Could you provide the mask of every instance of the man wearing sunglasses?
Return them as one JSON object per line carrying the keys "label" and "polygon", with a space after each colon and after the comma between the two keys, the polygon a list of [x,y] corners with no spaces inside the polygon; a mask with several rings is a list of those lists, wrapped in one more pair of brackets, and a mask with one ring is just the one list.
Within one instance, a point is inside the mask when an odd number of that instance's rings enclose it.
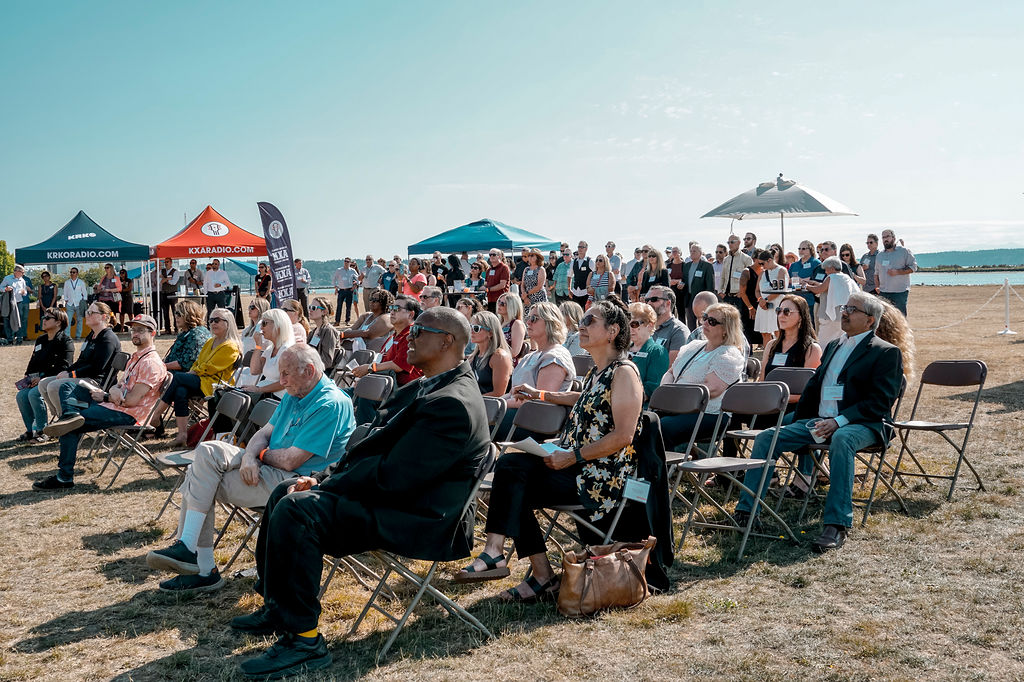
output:
{"label": "man wearing sunglasses", "polygon": [[[409,346],[411,326],[421,312],[421,303],[406,295],[398,295],[389,310],[393,331],[388,337],[382,349],[382,361],[361,365],[353,369],[353,373],[358,379],[370,373],[393,372],[398,386],[404,386],[420,376],[421,371],[409,361],[407,355]],[[362,409],[357,404],[357,417],[363,417]]]}
{"label": "man wearing sunglasses", "polygon": [[654,333],[652,338],[668,352],[670,364],[674,362],[680,348],[684,345],[690,332],[684,323],[674,316],[675,304],[675,295],[671,288],[666,286],[656,285],[650,288],[643,301],[652,306],[657,316]]}
{"label": "man wearing sunglasses", "polygon": [[470,331],[466,317],[451,308],[441,307],[424,312],[414,325],[408,356],[424,376],[393,393],[380,407],[367,435],[350,447],[344,459],[327,470],[282,483],[270,496],[260,527],[257,545],[257,590],[265,599],[258,612],[232,620],[233,629],[254,633],[282,635],[269,652],[240,664],[248,677],[275,677],[329,665],[332,658],[318,629],[320,605],[317,597],[325,554],[342,556],[378,549],[392,551],[401,556],[429,560],[452,560],[469,556],[473,542],[472,510],[464,517],[461,512],[474,483],[476,469],[491,447],[485,409],[472,367],[462,359]]}
{"label": "man wearing sunglasses", "polygon": [[[842,312],[842,335],[828,344],[822,354],[821,363],[805,387],[796,408],[794,422],[780,429],[775,451],[770,454],[773,461],[782,452],[795,452],[815,442],[814,435],[829,441],[830,486],[826,497],[823,517],[824,531],[811,546],[817,553],[837,549],[844,544],[853,520],[852,494],[855,469],[855,453],[869,446],[883,444],[891,438],[891,409],[898,395],[902,379],[902,357],[900,349],[874,335],[884,311],[877,298],[864,292],[854,292]],[[773,432],[770,428],[755,439],[751,457],[761,459],[768,458]],[[748,521],[753,505],[753,498],[744,492],[736,508],[735,520],[743,526]],[[762,472],[753,469],[744,478],[745,485],[756,490]],[[772,477],[771,467],[766,475]]]}

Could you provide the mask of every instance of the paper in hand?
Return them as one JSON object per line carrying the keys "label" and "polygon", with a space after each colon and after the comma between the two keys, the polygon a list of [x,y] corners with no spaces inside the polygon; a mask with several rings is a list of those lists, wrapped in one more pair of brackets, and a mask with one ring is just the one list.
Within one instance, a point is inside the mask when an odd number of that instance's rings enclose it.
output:
{"label": "paper in hand", "polygon": [[532,437],[512,443],[509,447],[508,451],[516,451],[543,457],[547,457],[561,449],[556,442],[537,443]]}

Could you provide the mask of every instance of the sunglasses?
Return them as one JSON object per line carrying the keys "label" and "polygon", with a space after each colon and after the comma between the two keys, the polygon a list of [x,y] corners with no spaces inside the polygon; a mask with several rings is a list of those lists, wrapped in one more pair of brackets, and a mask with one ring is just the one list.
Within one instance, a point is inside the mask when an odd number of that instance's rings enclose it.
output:
{"label": "sunglasses", "polygon": [[449,332],[441,329],[421,325],[417,323],[412,325],[409,332],[409,339],[416,339],[422,332],[426,332],[438,334],[453,335]]}
{"label": "sunglasses", "polygon": [[49,315],[44,315],[41,319],[45,321],[46,320],[56,320],[57,318],[53,316]]}
{"label": "sunglasses", "polygon": [[710,327],[714,327],[719,326],[725,324],[721,321],[706,314],[704,314],[701,319],[704,324],[706,324]]}
{"label": "sunglasses", "polygon": [[404,307],[399,305],[393,304],[388,307],[389,312],[393,312],[406,310],[408,309]]}
{"label": "sunglasses", "polygon": [[268,324],[272,324],[272,321],[270,320],[261,320],[260,325],[263,326],[267,326]]}
{"label": "sunglasses", "polygon": [[776,309],[777,316],[780,315],[787,317],[798,312],[795,310],[780,307]]}
{"label": "sunglasses", "polygon": [[657,257],[656,253],[648,256],[649,259],[656,259]]}
{"label": "sunglasses", "polygon": [[505,306],[506,304],[504,299],[500,299],[497,301],[497,305],[500,306]]}
{"label": "sunglasses", "polygon": [[258,306],[250,304],[248,307],[249,310],[257,310],[258,308]]}
{"label": "sunglasses", "polygon": [[596,321],[600,319],[592,313],[588,313],[582,318],[578,324],[579,327],[588,327]]}
{"label": "sunglasses", "polygon": [[472,325],[471,326],[471,331],[475,333],[478,333],[483,331],[487,328],[483,326],[478,324],[474,324]]}
{"label": "sunglasses", "polygon": [[659,301],[668,300],[667,298],[654,296],[651,296],[644,299],[647,303]]}
{"label": "sunglasses", "polygon": [[210,318],[209,323],[211,324],[215,322],[221,322],[226,323],[229,321],[225,318],[219,317],[213,317],[215,318]]}
{"label": "sunglasses", "polygon": [[539,316],[535,314],[530,314],[532,315],[527,316],[525,320],[525,322],[532,324],[542,319]]}
{"label": "sunglasses", "polygon": [[87,315],[92,314],[103,314],[99,311],[94,309],[88,309],[85,314]]}
{"label": "sunglasses", "polygon": [[313,306],[309,306],[309,310],[313,310],[326,311],[326,308],[322,306],[316,305],[311,305]]}
{"label": "sunglasses", "polygon": [[642,324],[640,321],[636,320],[631,320],[629,324],[630,328],[635,329],[636,329],[640,328]]}

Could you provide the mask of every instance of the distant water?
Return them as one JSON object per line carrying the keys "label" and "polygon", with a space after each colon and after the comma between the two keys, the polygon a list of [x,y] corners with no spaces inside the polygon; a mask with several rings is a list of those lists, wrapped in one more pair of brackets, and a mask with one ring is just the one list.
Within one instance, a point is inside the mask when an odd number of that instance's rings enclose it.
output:
{"label": "distant water", "polygon": [[1024,271],[1015,271],[997,272],[966,272],[916,273],[910,277],[913,285],[946,286],[952,286],[1001,285],[1007,278],[1013,286],[1024,286]]}

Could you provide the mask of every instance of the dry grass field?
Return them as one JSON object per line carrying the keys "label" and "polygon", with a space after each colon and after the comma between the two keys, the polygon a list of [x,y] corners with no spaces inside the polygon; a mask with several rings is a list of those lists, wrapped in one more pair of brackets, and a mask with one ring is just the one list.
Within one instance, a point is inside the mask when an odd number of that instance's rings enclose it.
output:
{"label": "dry grass field", "polygon": [[[1001,300],[959,326],[917,333],[917,371],[936,359],[982,359],[990,370],[971,446],[971,457],[984,478],[986,492],[975,491],[971,475],[963,476],[952,503],[945,502],[946,486],[915,483],[902,491],[912,511],[908,517],[886,500],[841,551],[823,556],[780,541],[754,540],[742,562],[735,562],[736,541],[731,537],[692,535],[671,570],[674,588],[634,609],[574,622],[560,618],[552,605],[510,606],[496,604],[492,595],[515,581],[464,588],[440,582],[497,635],[485,642],[431,603],[423,604],[380,668],[372,662],[392,626],[381,617],[369,619],[352,639],[343,639],[368,594],[346,575],[337,577],[325,598],[324,631],[336,660],[332,669],[312,679],[551,680],[585,677],[598,679],[847,680],[1024,680],[1024,613],[1021,586],[1024,582],[1024,468],[1019,446],[1024,433],[1021,365],[1024,358],[1024,336],[1003,338]],[[4,407],[0,419],[0,680],[238,680],[237,662],[270,643],[267,639],[235,636],[226,621],[257,606],[249,578],[233,578],[219,593],[179,599],[156,590],[160,579],[145,566],[145,552],[166,545],[177,514],[151,522],[171,484],[138,463],[131,463],[110,491],[89,483],[100,462],[79,460],[78,486],[69,494],[33,493],[31,483],[55,470],[56,445],[22,446],[13,440],[23,430],[14,401],[13,382],[22,375],[30,348],[0,348],[0,375]],[[957,321],[989,299],[995,287],[916,288],[911,292],[911,324],[921,330]],[[936,392],[924,404],[925,413],[951,419],[971,408],[964,390]],[[936,468],[951,463],[940,440],[926,439],[925,456]],[[809,517],[799,529],[809,541],[817,534],[821,508],[812,504]],[[1024,304],[1013,300],[1014,325],[1024,333]],[[222,564],[239,538],[236,530],[217,552]],[[512,575],[519,580],[526,566],[515,564]]]}

